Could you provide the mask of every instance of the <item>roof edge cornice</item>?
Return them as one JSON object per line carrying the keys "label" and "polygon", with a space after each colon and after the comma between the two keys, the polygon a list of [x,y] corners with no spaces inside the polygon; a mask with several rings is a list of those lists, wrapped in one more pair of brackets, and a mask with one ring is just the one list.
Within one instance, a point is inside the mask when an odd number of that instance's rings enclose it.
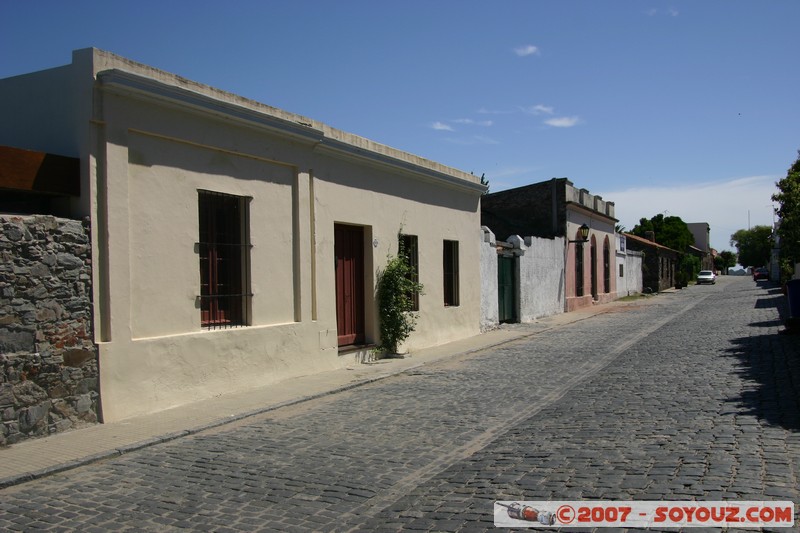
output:
{"label": "roof edge cornice", "polygon": [[571,201],[566,201],[565,203],[567,207],[575,208],[589,214],[606,219],[606,220],[616,223],[620,221],[613,217],[577,202]]}
{"label": "roof edge cornice", "polygon": [[240,122],[286,136],[314,147],[315,151],[346,159],[352,159],[413,174],[422,179],[477,194],[484,194],[487,186],[457,176],[464,172],[452,168],[452,175],[443,170],[449,167],[329,127],[301,116],[288,113],[261,103],[208,87],[199,85],[200,89],[207,89],[216,95],[206,94],[173,83],[119,69],[113,68],[99,72],[96,77],[98,85],[102,90],[124,94],[133,94],[145,99],[157,99],[168,104],[197,110]]}
{"label": "roof edge cornice", "polygon": [[[229,102],[185,88],[119,69],[111,69],[97,73],[97,81],[102,89],[120,93],[137,94],[142,97],[160,100],[181,106],[193,108],[256,125],[313,143],[318,142],[323,135],[322,131],[300,121],[302,117],[296,116],[297,120],[293,121],[267,112],[269,108],[259,109],[233,102]],[[242,98],[243,103],[248,101]]]}
{"label": "roof edge cornice", "polygon": [[485,185],[468,181],[431,168],[362,147],[326,136],[315,148],[319,153],[326,153],[332,156],[346,159],[365,160],[371,163],[386,167],[391,167],[398,170],[412,173],[427,181],[434,181],[451,188],[456,188],[482,195],[487,189]]}

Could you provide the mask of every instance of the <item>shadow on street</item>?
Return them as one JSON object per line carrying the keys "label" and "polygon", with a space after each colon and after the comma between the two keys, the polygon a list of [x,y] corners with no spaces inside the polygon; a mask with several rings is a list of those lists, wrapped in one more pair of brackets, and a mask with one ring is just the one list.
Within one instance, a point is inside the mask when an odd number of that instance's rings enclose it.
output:
{"label": "shadow on street", "polygon": [[778,329],[785,321],[788,316],[788,306],[786,298],[779,287],[771,287],[766,291],[767,296],[759,298],[754,307],[761,309],[776,308],[779,316],[774,319],[750,323],[750,328],[765,329],[763,333],[736,338],[731,341],[732,346],[726,350],[727,354],[738,359],[737,372],[749,387],[745,387],[739,397],[729,400],[736,403],[748,413],[769,424],[779,426],[792,431],[800,431],[800,336],[788,334],[778,333]]}

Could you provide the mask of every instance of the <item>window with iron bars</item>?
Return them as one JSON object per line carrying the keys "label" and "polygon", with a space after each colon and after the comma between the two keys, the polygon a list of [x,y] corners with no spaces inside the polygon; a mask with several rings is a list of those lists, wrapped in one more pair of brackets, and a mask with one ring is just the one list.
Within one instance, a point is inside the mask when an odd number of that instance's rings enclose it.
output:
{"label": "window with iron bars", "polygon": [[444,306],[459,306],[459,245],[458,241],[443,240],[443,272]]}
{"label": "window with iron bars", "polygon": [[[402,234],[399,237],[399,252],[405,259],[406,263],[409,267],[408,279],[415,283],[419,282],[418,244],[418,236]],[[412,311],[419,311],[419,291],[410,291],[407,295],[410,302]]]}
{"label": "window with iron bars", "polygon": [[199,218],[199,242],[201,327],[209,329],[216,329],[246,326],[250,324],[250,281],[249,202],[251,198],[203,190],[198,190]]}

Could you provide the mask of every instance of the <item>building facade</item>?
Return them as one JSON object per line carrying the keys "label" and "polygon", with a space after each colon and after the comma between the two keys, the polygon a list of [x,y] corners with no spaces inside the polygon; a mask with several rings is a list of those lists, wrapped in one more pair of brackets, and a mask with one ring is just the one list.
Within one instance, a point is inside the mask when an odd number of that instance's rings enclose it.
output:
{"label": "building facade", "polygon": [[481,236],[482,310],[481,325],[483,330],[491,329],[504,322],[531,322],[539,318],[563,313],[565,308],[564,274],[565,258],[564,252],[565,242],[564,238],[550,238],[510,236],[507,242],[499,241],[488,227],[483,226]]}
{"label": "building facade", "polygon": [[[563,273],[565,292],[565,311],[570,311],[590,305],[594,302],[607,302],[616,299],[615,252],[616,247],[614,203],[605,201],[599,196],[590,194],[588,190],[575,188],[570,180],[561,177],[547,181],[485,195],[481,203],[481,224],[491,229],[499,240],[506,241],[513,235],[546,238],[564,238],[565,269]],[[585,225],[590,229],[586,242],[581,238],[580,228]]]}
{"label": "building facade", "polygon": [[687,223],[687,227],[694,237],[694,246],[695,250],[691,250],[688,252],[693,253],[699,257],[701,262],[701,270],[715,270],[714,260],[716,256],[716,250],[712,249],[710,242],[710,225],[704,221],[699,223]]}
{"label": "building facade", "polygon": [[627,249],[642,253],[642,275],[643,291],[650,293],[657,293],[676,286],[676,276],[678,271],[680,256],[679,252],[659,244],[654,239],[647,239],[631,234],[624,234]]}
{"label": "building facade", "polygon": [[643,289],[642,267],[643,253],[627,248],[627,239],[625,234],[617,234],[616,264],[617,268],[617,293],[618,297],[630,296],[642,293]]}
{"label": "building facade", "polygon": [[480,321],[479,204],[484,188],[477,177],[333,128],[319,122],[206,86],[93,48],[74,52],[72,64],[0,81],[0,143],[79,159],[81,192],[69,205],[73,216],[88,216],[92,225],[93,307],[103,421],[114,421],[229,392],[264,385],[285,378],[338,368],[362,357],[380,340],[374,285],[389,254],[397,254],[399,238],[413,247],[413,261],[425,293],[418,295],[419,322],[405,348],[412,350],[478,334]]}

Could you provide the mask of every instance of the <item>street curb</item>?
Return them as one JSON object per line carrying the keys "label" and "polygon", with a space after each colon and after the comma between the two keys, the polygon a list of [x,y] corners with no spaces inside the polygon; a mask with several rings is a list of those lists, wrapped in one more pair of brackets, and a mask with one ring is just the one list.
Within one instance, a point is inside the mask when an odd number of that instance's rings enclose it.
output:
{"label": "street curb", "polygon": [[[154,437],[88,456],[35,471],[0,479],[0,490],[112,458],[195,434],[283,408],[326,397],[367,385],[423,367],[429,363],[421,362],[399,370],[386,372],[372,377],[363,379],[322,392],[301,397],[260,408],[231,415],[190,429],[177,431]],[[461,352],[451,354],[441,359],[470,355],[492,349],[592,318],[602,313],[598,312],[586,315],[567,322],[548,326],[540,330],[526,333],[521,333],[513,337]]]}
{"label": "street curb", "polygon": [[0,479],[0,490],[13,486],[84,466],[110,458],[117,457],[139,450],[185,437],[289,406],[295,405],[343,392],[372,383],[424,366],[424,362],[404,369],[367,378],[322,392],[282,402],[257,409],[231,415],[190,429],[177,431],[154,437],[102,452],[35,471]]}

